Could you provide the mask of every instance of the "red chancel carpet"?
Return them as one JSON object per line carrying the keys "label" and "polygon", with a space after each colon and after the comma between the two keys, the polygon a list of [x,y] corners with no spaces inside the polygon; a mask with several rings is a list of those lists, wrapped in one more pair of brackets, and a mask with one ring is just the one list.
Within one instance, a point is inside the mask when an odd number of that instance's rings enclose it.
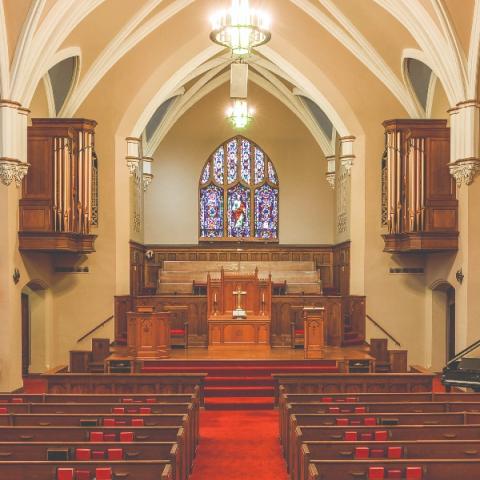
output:
{"label": "red chancel carpet", "polygon": [[278,411],[274,410],[207,411],[201,411],[200,424],[200,442],[191,480],[288,480],[285,463],[280,450],[278,424]]}

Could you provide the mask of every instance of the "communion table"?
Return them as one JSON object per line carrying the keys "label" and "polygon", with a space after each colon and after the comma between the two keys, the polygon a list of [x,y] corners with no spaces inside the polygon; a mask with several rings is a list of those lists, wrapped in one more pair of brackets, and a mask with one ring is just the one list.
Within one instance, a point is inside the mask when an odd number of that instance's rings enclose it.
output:
{"label": "communion table", "polygon": [[212,279],[208,274],[207,281],[208,314],[207,316],[209,345],[236,345],[247,344],[270,345],[271,306],[272,300],[272,284],[270,275],[267,279],[259,279],[257,268],[253,274],[226,272],[222,268],[220,279]]}

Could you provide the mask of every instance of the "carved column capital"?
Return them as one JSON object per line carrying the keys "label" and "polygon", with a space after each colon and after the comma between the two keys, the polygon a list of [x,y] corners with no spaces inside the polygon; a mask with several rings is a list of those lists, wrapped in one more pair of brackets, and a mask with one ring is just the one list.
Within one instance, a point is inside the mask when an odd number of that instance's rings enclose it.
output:
{"label": "carved column capital", "polygon": [[153,179],[154,175],[150,173],[143,173],[143,191],[146,192]]}
{"label": "carved column capital", "polygon": [[471,184],[476,176],[480,171],[480,159],[474,158],[469,158],[465,159],[458,160],[449,164],[449,169],[451,174],[455,179],[457,185],[459,188],[463,184],[467,185],[467,186]]}
{"label": "carved column capital", "polygon": [[332,189],[335,189],[336,180],[336,176],[335,172],[329,172],[327,173],[326,173],[325,177],[328,184]]}
{"label": "carved column capital", "polygon": [[15,159],[8,158],[2,157],[4,158],[0,158],[0,182],[8,187],[14,180],[17,187],[20,186],[22,181],[28,170],[29,164],[21,162]]}

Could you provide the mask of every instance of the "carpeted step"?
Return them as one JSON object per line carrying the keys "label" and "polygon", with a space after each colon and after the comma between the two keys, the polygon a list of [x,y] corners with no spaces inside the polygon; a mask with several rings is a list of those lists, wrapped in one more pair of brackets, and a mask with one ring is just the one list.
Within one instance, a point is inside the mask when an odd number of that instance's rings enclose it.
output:
{"label": "carpeted step", "polygon": [[274,397],[274,386],[212,386],[204,386],[204,394],[205,398],[210,397]]}
{"label": "carpeted step", "polygon": [[249,377],[231,376],[227,376],[223,377],[219,376],[207,376],[205,379],[205,386],[234,386],[247,385],[245,386],[256,385],[269,386],[275,383],[271,376],[267,375],[268,376],[253,376]]}
{"label": "carpeted step", "polygon": [[249,410],[270,409],[274,409],[274,402],[273,398],[267,397],[218,397],[214,398],[205,398],[205,409],[210,410]]}
{"label": "carpeted step", "polygon": [[208,368],[202,367],[168,367],[145,366],[141,369],[141,373],[175,373],[179,372],[184,373],[208,373],[209,376],[267,376],[273,373],[319,373],[338,372],[338,368],[334,366],[313,367],[309,366],[275,367],[268,368],[264,367],[212,367]]}

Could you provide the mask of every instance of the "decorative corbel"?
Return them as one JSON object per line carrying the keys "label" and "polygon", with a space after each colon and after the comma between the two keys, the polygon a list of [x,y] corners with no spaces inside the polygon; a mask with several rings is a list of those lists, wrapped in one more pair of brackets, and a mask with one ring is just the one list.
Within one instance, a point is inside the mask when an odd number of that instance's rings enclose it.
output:
{"label": "decorative corbel", "polygon": [[468,159],[458,160],[449,164],[449,169],[451,174],[455,179],[457,185],[459,188],[463,184],[468,185],[472,184],[473,180],[480,171],[480,160],[475,158],[470,158]]}

